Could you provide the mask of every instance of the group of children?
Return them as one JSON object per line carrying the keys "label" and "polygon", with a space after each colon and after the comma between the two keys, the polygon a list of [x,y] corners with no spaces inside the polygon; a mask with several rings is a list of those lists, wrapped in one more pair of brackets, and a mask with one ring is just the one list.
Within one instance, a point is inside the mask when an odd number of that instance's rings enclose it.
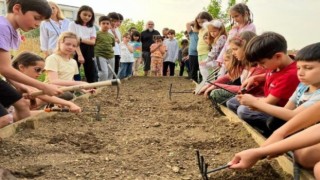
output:
{"label": "group of children", "polygon": [[[216,103],[225,105],[242,119],[255,128],[268,138],[262,147],[248,150],[236,154],[229,164],[231,169],[239,169],[252,167],[260,159],[264,157],[274,157],[289,150],[295,150],[294,154],[298,163],[307,168],[314,168],[314,175],[319,179],[320,158],[319,154],[320,148],[320,141],[316,134],[310,134],[320,127],[314,124],[318,122],[316,108],[320,106],[319,95],[320,81],[319,77],[320,69],[320,43],[312,44],[300,50],[293,60],[287,53],[287,42],[283,36],[274,32],[267,32],[256,36],[255,27],[251,18],[251,13],[247,5],[241,3],[230,7],[231,29],[227,34],[221,21],[212,19],[209,13],[201,12],[194,21],[187,23],[187,30],[190,39],[189,52],[190,74],[193,80],[199,82],[196,71],[199,71],[205,84],[197,94],[203,94]],[[207,46],[204,42],[210,45],[211,49],[208,53]]]}
{"label": "group of children", "polygon": [[[190,77],[197,81],[198,77],[196,72],[200,69],[202,77],[207,83],[201,91],[215,101],[223,102],[242,119],[260,130],[269,137],[262,147],[246,150],[236,154],[229,164],[231,169],[240,169],[252,167],[259,159],[266,157],[271,158],[290,150],[295,150],[295,156],[298,162],[304,167],[314,169],[315,178],[320,179],[320,144],[318,118],[320,103],[319,77],[320,69],[320,43],[311,44],[300,50],[293,61],[287,54],[287,42],[282,35],[272,32],[267,32],[260,35],[256,35],[249,8],[244,4],[240,3],[230,8],[230,14],[233,26],[228,35],[221,21],[213,19],[209,13],[201,12],[193,22],[187,23],[187,31],[189,35],[189,42],[188,52],[185,40],[179,56],[179,50],[177,42],[174,38],[174,30],[168,30],[168,38],[162,43],[163,37],[155,35],[155,43],[150,46],[152,61],[152,70],[155,75],[166,75],[168,66],[173,76],[175,61],[179,57],[181,63],[188,59],[190,66]],[[115,12],[99,18],[100,31],[96,32],[93,26],[94,16],[92,8],[83,5],[79,10],[77,21],[68,23],[70,32],[61,32],[62,25],[59,18],[54,18],[47,25],[57,40],[43,38],[43,42],[49,42],[50,46],[43,46],[47,56],[46,60],[34,54],[28,52],[18,55],[12,64],[9,50],[19,47],[19,39],[18,28],[27,31],[39,27],[42,20],[51,18],[53,13],[58,16],[56,10],[57,6],[44,0],[7,0],[8,13],[6,17],[0,17],[0,73],[6,80],[0,79],[0,128],[20,119],[30,116],[33,112],[28,107],[40,107],[43,101],[69,107],[72,112],[80,112],[81,108],[66,99],[66,92],[62,92],[57,86],[68,86],[111,79],[117,73],[120,79],[132,75],[132,70],[138,67],[133,63],[139,63],[141,56],[140,34],[136,31],[122,35],[117,32],[117,28],[121,22],[119,15]],[[74,75],[79,74],[78,64],[84,64],[87,82],[75,81]],[[216,68],[220,68],[217,80],[209,80],[210,73]],[[46,74],[45,83],[35,80],[44,70]],[[42,90],[45,95],[30,97],[32,91]],[[119,55],[113,49],[117,42],[119,46]],[[121,64],[119,72],[116,71],[117,58]],[[11,114],[6,110],[12,105],[15,111]],[[56,44],[56,50],[52,49],[53,40]],[[45,27],[41,30],[45,32]]]}

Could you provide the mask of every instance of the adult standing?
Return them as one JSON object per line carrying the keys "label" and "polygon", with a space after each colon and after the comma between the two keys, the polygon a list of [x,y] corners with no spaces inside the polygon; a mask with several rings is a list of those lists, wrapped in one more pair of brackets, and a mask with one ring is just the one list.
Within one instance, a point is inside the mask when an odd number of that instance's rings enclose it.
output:
{"label": "adult standing", "polygon": [[60,9],[57,4],[51,1],[48,2],[52,10],[51,18],[47,20],[42,22],[40,26],[40,47],[41,49],[44,53],[46,57],[53,53],[54,50],[56,49],[57,43],[58,38],[61,33],[68,30],[69,22],[70,22],[68,19],[64,18]]}
{"label": "adult standing", "polygon": [[160,35],[160,33],[156,30],[154,28],[154,23],[153,21],[149,21],[148,20],[146,28],[147,27],[144,31],[143,30],[141,34],[142,52],[142,56],[144,63],[144,75],[147,76],[150,70],[151,56],[150,50],[150,46],[154,43],[154,38],[152,38],[156,35]]}

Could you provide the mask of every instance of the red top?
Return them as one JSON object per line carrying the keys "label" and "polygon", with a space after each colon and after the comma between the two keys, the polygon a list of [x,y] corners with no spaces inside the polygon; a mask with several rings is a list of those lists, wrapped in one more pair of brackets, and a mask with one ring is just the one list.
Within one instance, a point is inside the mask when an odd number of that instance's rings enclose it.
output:
{"label": "red top", "polygon": [[277,72],[273,71],[269,71],[266,75],[266,80],[264,88],[265,96],[266,97],[270,94],[280,99],[277,105],[282,106],[284,106],[295,90],[299,83],[299,81],[297,75],[297,71],[296,62],[291,63],[291,64]]}

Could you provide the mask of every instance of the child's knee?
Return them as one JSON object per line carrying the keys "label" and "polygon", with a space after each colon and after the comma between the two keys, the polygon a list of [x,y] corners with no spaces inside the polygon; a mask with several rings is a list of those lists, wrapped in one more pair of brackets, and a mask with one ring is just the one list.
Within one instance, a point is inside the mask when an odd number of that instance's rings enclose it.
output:
{"label": "child's knee", "polygon": [[30,105],[30,101],[26,99],[22,98],[15,103],[12,105],[16,108],[15,109],[19,111],[20,110],[28,109],[29,110]]}
{"label": "child's knee", "polygon": [[297,150],[294,153],[296,161],[302,166],[306,168],[313,168],[318,161],[319,161],[319,157],[317,157],[313,156],[315,152],[316,154],[317,152],[314,148],[310,147],[307,148],[305,148]]}
{"label": "child's knee", "polygon": [[316,179],[320,179],[320,160],[319,163],[318,161],[314,167],[314,175]]}
{"label": "child's knee", "polygon": [[9,114],[5,115],[1,117],[0,118],[0,128],[4,127],[12,123],[13,123],[13,115],[12,114]]}

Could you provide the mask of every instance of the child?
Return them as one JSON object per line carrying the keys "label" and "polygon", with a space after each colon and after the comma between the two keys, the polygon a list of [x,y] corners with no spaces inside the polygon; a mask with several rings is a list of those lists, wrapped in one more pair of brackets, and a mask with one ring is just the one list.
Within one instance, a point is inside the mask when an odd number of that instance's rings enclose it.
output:
{"label": "child", "polygon": [[115,46],[113,47],[114,53],[114,71],[117,75],[118,74],[120,65],[121,53],[120,43],[122,38],[121,35],[121,33],[118,27],[118,24],[119,26],[121,20],[120,19],[119,14],[115,12],[110,12],[108,15],[108,16],[110,19],[111,24],[111,28],[109,29],[109,33],[110,33],[114,36],[115,40]]}
{"label": "child", "polygon": [[183,39],[181,42],[181,47],[179,51],[178,58],[180,69],[179,76],[183,76],[184,70],[185,65],[187,67],[187,71],[189,74],[189,69],[188,52],[188,45],[189,43],[187,39]]}
{"label": "child", "polygon": [[195,28],[194,27],[194,21],[190,22],[189,21],[186,25],[186,27],[189,37],[190,41],[189,42],[188,56],[190,68],[190,78],[194,81],[198,83],[201,83],[197,81],[199,80],[198,74],[199,68],[198,57],[197,46],[199,37],[198,36],[199,33],[197,29]]}
{"label": "child", "polygon": [[[244,53],[249,41],[254,38],[256,34],[250,31],[247,31],[240,33],[241,34],[230,39],[229,46],[232,51],[233,57],[233,61],[231,61],[230,67],[228,71],[227,76],[230,80],[221,80],[224,78],[220,78],[214,83],[219,87],[213,90],[210,94],[211,99],[218,103],[227,102],[225,101],[235,95],[232,93],[237,93],[241,91],[241,84],[251,77],[256,76],[260,74],[265,74],[265,70],[261,67],[257,66],[257,64],[248,62],[245,58]],[[259,83],[256,83],[254,88],[247,93],[253,94],[256,96],[263,96],[263,87],[264,83],[263,81]],[[233,82],[237,79],[240,79],[240,84],[230,84],[229,81]],[[206,94],[211,89],[215,88],[215,86],[211,86],[206,90]],[[230,92],[223,90],[228,89]],[[220,87],[225,89],[219,88]]]}
{"label": "child", "polygon": [[141,64],[142,48],[142,44],[140,40],[140,33],[137,31],[133,31],[131,35],[131,44],[133,47],[134,62],[133,69],[133,73],[134,75],[138,75],[138,73],[139,65]]}
{"label": "child", "polygon": [[166,52],[166,47],[163,43],[163,37],[159,35],[158,35],[154,37],[155,44],[154,42],[150,47],[151,57],[151,70],[155,77],[156,76],[162,76],[163,64],[163,59],[164,55]]}
{"label": "child", "polygon": [[46,58],[45,65],[45,71],[46,75],[45,82],[46,82],[60,86],[70,86],[84,84],[88,84],[85,82],[79,81],[75,81],[74,79],[74,75],[79,73],[77,64],[75,60],[71,58],[73,54],[78,47],[78,40],[76,34],[75,34],[71,32],[64,32],[59,36],[57,48],[55,52],[53,54]]}
{"label": "child", "polygon": [[[259,75],[251,77],[244,83],[243,82],[242,87],[251,88],[246,84],[254,84],[265,80],[264,91],[264,97],[256,98],[256,100],[263,101],[269,104],[281,106],[284,106],[296,88],[299,82],[297,75],[296,63],[287,54],[287,44],[285,39],[282,35],[272,32],[267,32],[252,39],[247,46],[245,56],[248,61],[252,63],[257,63],[268,70],[266,74]],[[229,109],[238,114],[239,117],[251,125],[259,128],[263,130],[267,119],[271,117],[269,115],[258,111],[254,111],[245,106],[240,105],[236,97],[226,102]]]}
{"label": "child", "polygon": [[[240,34],[242,32],[247,31],[251,31],[255,33],[256,33],[256,28],[251,17],[251,12],[247,5],[243,3],[238,3],[230,8],[229,12],[231,21],[231,25],[232,27],[230,31],[228,33],[228,39],[220,53],[217,59],[217,62],[222,63],[223,61],[223,55],[225,50],[229,48],[229,43],[228,41],[235,36]],[[225,68],[222,66],[219,73],[221,75],[225,74]]]}
{"label": "child", "polygon": [[[313,105],[302,112],[298,114],[291,119],[284,125],[274,132],[271,137],[268,138],[266,142],[262,147],[250,149],[241,152],[236,154],[229,163],[231,169],[243,169],[252,167],[257,161],[265,157],[272,158],[289,151],[294,149],[295,160],[302,166],[306,168],[313,168],[314,175],[316,179],[320,179],[320,153],[318,153],[320,150],[320,124],[313,125],[319,122],[319,117],[320,115],[319,110],[320,106],[320,102],[318,102]],[[297,134],[291,135],[296,132],[298,132]],[[308,128],[308,126],[312,126]]]}
{"label": "child", "polygon": [[57,4],[51,1],[48,1],[49,5],[51,6],[52,12],[50,19],[41,23],[40,28],[40,49],[45,53],[45,57],[46,57],[52,54],[57,45],[57,40],[60,34],[63,32],[68,30],[69,22],[70,22],[68,19],[64,18],[62,13],[60,9]]}
{"label": "child", "polygon": [[[95,56],[94,61],[98,71],[99,81],[103,81],[112,79],[113,78],[113,74],[112,72],[114,68],[114,52],[113,48],[115,45],[115,41],[114,36],[110,33],[108,32],[110,28],[110,18],[107,16],[101,16],[99,19],[100,31],[97,32],[97,35],[95,47],[94,46]],[[108,66],[108,64],[112,67],[111,71]]]}
{"label": "child", "polygon": [[[96,30],[94,26],[95,17],[93,9],[90,7],[85,5],[80,7],[77,14],[77,18],[74,22],[70,22],[69,27],[69,31],[70,31],[76,34],[79,39],[80,43],[80,45],[76,50],[76,54],[74,57],[78,64],[78,68],[82,64],[83,64],[86,80],[89,83],[98,81],[98,75],[93,61],[94,53],[94,47],[96,39]],[[75,78],[76,82],[81,80],[80,74],[76,74]]]}
{"label": "child", "polygon": [[133,48],[129,42],[130,42],[130,38],[131,38],[129,33],[125,33],[123,36],[122,42],[120,44],[121,54],[120,65],[120,69],[118,75],[120,79],[122,79],[128,77],[132,75],[132,68],[134,60],[133,55]]}
{"label": "child", "polygon": [[[272,123],[282,125],[286,121],[290,119],[307,108],[320,100],[320,91],[319,87],[320,81],[319,74],[320,76],[320,43],[318,43],[307,46],[299,51],[296,57],[297,61],[298,73],[297,71],[298,78],[301,82],[289,100],[284,107],[280,107],[269,104],[263,101],[256,101],[256,98],[252,96],[247,94],[243,95],[239,95],[238,98],[241,104],[247,106],[275,117],[280,119],[273,119],[273,121],[277,121],[280,123]],[[279,128],[277,127],[270,127],[270,124],[268,128]],[[270,129],[273,131],[274,129]]]}
{"label": "child", "polygon": [[[7,17],[0,16],[0,57],[1,57],[0,64],[0,74],[5,77],[8,82],[10,82],[18,89],[22,92],[30,92],[24,84],[31,86],[44,91],[45,94],[52,95],[57,95],[63,92],[55,86],[40,82],[25,75],[12,67],[11,62],[10,50],[19,48],[19,35],[17,31],[18,27],[24,31],[28,31],[39,26],[42,20],[47,19],[51,16],[51,9],[46,0],[7,0]],[[0,79],[0,128],[1,128],[13,122],[13,118],[11,114],[8,114],[6,108],[12,105],[15,107],[15,112],[17,116],[17,119],[22,119],[30,116],[30,110],[25,107],[29,104],[23,99],[21,94],[4,80]]]}
{"label": "child", "polygon": [[[213,19],[211,15],[207,12],[204,11],[204,12],[199,13],[195,20],[195,27],[198,31],[199,32],[198,37],[199,35],[199,40],[197,45],[198,59],[199,65],[204,61],[207,59],[209,51],[209,47],[207,43],[204,40],[204,35],[207,31],[206,27],[205,29],[204,27],[204,23],[209,22]],[[208,73],[206,69],[201,66],[199,66],[199,68],[203,80],[206,81],[209,73]]]}
{"label": "child", "polygon": [[[23,52],[16,57],[13,62],[13,67],[21,72],[26,75],[34,79],[38,79],[38,78],[42,73],[44,71],[44,67],[45,63],[44,59],[37,55],[29,52]],[[51,103],[69,107],[70,111],[70,112],[74,112],[76,113],[81,112],[81,108],[79,107],[75,104],[73,102],[64,100],[54,96],[41,95],[36,97],[36,104],[31,103],[34,108],[36,109],[40,107],[46,103]],[[31,87],[27,88],[33,89],[35,89]],[[34,112],[33,115],[35,115]]]}
{"label": "child", "polygon": [[[216,61],[217,58],[225,44],[227,39],[226,31],[224,26],[222,22],[218,20],[212,20],[212,21],[205,23],[204,26],[208,31],[208,43],[211,49],[206,60],[201,62],[199,65],[201,69],[205,69],[201,71],[204,72],[210,73],[210,69],[218,67],[218,63]],[[209,74],[205,75],[207,77],[208,75]]]}
{"label": "child", "polygon": [[178,58],[178,54],[179,50],[178,41],[174,38],[175,36],[175,30],[171,29],[170,29],[167,34],[168,38],[164,40],[164,44],[166,47],[166,51],[167,51],[164,59],[163,68],[163,76],[166,76],[167,74],[168,66],[170,71],[170,76],[174,76],[175,67],[175,63]]}

